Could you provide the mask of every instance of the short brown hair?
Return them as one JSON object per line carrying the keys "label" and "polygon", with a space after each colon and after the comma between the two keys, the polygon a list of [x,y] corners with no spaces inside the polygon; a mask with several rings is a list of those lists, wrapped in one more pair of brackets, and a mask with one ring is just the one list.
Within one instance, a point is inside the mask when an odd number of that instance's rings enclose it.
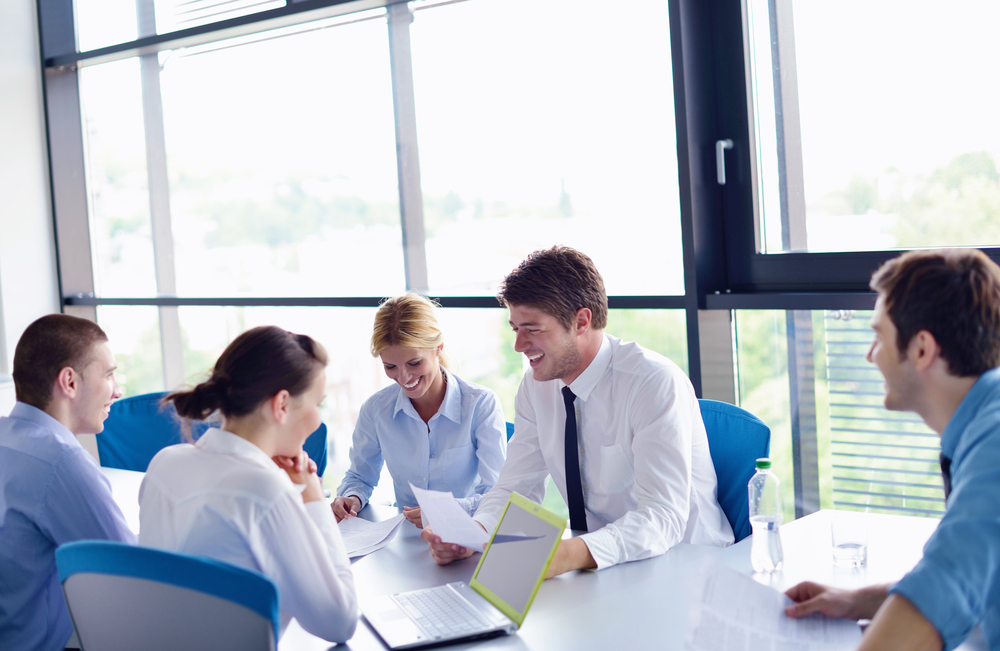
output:
{"label": "short brown hair", "polygon": [[593,328],[603,330],[607,324],[608,301],[602,277],[590,257],[572,248],[558,245],[551,248],[533,252],[504,279],[500,286],[497,297],[502,306],[521,305],[538,309],[557,318],[567,330],[572,329],[577,311],[585,307],[591,311]]}
{"label": "short brown hair", "polygon": [[1000,267],[978,249],[944,249],[908,252],[883,264],[873,275],[870,286],[882,296],[886,312],[897,330],[897,347],[904,355],[913,337],[922,330],[930,332],[941,347],[941,356],[947,363],[950,374],[961,377],[978,376],[990,369],[1000,365]]}
{"label": "short brown hair", "polygon": [[328,357],[323,346],[308,336],[291,333],[276,326],[259,326],[244,332],[229,344],[216,363],[209,379],[188,391],[173,392],[164,398],[163,403],[173,402],[179,416],[202,421],[217,410],[227,417],[239,417],[251,413],[264,401],[285,389],[294,397],[306,392],[316,376],[327,365]]}
{"label": "short brown hair", "polygon": [[27,327],[16,345],[13,366],[16,400],[43,410],[47,408],[51,400],[53,387],[61,370],[69,366],[80,373],[93,360],[95,345],[109,341],[106,333],[96,324],[88,320],[63,314],[51,314],[38,319]]}

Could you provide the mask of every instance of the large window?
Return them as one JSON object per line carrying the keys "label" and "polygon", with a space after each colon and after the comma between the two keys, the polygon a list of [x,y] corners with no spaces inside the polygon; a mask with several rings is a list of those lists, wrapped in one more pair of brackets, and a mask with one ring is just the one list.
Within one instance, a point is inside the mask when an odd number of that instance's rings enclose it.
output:
{"label": "large window", "polygon": [[991,0],[965,0],[945,4],[906,0],[827,2],[777,0],[748,0],[748,14],[763,239],[762,251],[857,251],[952,245],[1000,246],[996,216],[1000,211],[1000,177],[995,159],[1000,151],[1000,132],[995,127],[994,109],[999,95],[994,84],[983,82],[993,76],[992,26],[1000,20],[1000,6]]}
{"label": "large window", "polygon": [[372,312],[382,297],[413,289],[439,298],[448,354],[459,374],[497,390],[509,420],[524,360],[512,350],[507,318],[493,297],[500,279],[532,250],[560,242],[591,254],[605,278],[612,306],[608,331],[666,354],[688,372],[699,396],[740,403],[772,425],[774,455],[795,516],[826,506],[935,515],[942,505],[934,461],[937,438],[917,420],[882,409],[878,373],[864,361],[872,270],[902,248],[1000,244],[1000,140],[988,114],[999,98],[992,84],[990,26],[998,20],[996,3],[970,0],[945,5],[884,0],[833,4],[802,0],[642,0],[620,7],[592,0],[473,0],[237,2],[76,1],[74,17],[39,0],[61,281],[66,309],[99,320],[111,334],[130,395],[194,382],[233,336],[253,324],[274,323],[315,335],[332,353],[327,421],[334,451],[328,485],[340,481],[355,416],[363,399],[388,381],[367,351]]}
{"label": "large window", "polygon": [[444,295],[492,293],[501,278],[531,250],[562,243],[587,252],[602,271],[609,294],[683,294],[675,130],[666,2],[655,0],[632,2],[627,12],[608,11],[606,3],[521,0],[472,0],[453,4],[417,3],[411,30],[430,292]]}
{"label": "large window", "polygon": [[[347,467],[351,435],[362,401],[389,382],[368,350],[373,313],[380,299],[414,289],[442,299],[440,318],[453,371],[495,390],[512,422],[514,394],[524,372],[524,357],[514,352],[507,317],[494,298],[500,279],[533,250],[559,243],[575,246],[594,257],[612,297],[609,333],[639,341],[689,368],[688,324],[681,296],[685,291],[668,4],[644,0],[627,12],[609,12],[601,2],[480,0],[406,3],[377,8],[341,3],[178,3],[147,0],[116,6],[77,0],[74,53],[50,44],[49,67],[60,57],[79,61],[79,70],[57,69],[52,75],[76,81],[89,239],[62,237],[61,258],[85,257],[84,274],[64,270],[64,291],[71,309],[91,310],[112,338],[126,395],[158,391],[202,380],[225,345],[246,328],[271,323],[316,337],[331,353],[324,419],[329,428],[332,454],[326,484],[336,486]],[[73,104],[53,96],[50,112],[73,114]],[[128,47],[138,37],[148,46],[139,56]],[[391,483],[381,495],[391,500]]]}

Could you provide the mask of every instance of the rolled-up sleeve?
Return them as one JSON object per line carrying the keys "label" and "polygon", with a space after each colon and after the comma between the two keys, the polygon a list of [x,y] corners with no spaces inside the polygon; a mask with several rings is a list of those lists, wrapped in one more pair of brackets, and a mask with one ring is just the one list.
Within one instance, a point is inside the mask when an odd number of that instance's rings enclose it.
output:
{"label": "rolled-up sleeve", "polygon": [[1000,446],[981,445],[968,452],[959,470],[953,462],[953,477],[957,480],[950,497],[946,514],[924,548],[924,556],[914,569],[895,585],[889,592],[903,595],[914,604],[939,632],[948,650],[962,643],[976,624],[986,616],[992,593],[1000,589],[1000,503],[997,496],[1000,491]]}
{"label": "rolled-up sleeve", "polygon": [[352,438],[352,446],[350,452],[351,465],[337,491],[338,496],[356,495],[361,501],[362,508],[366,505],[379,479],[383,465],[383,456],[377,433],[375,407],[372,397],[362,405]]}
{"label": "rolled-up sleeve", "polygon": [[683,539],[687,525],[692,487],[692,406],[688,397],[671,386],[671,377],[663,373],[650,376],[630,394],[626,408],[633,433],[631,448],[634,463],[636,508],[601,529],[582,536],[600,570],[620,563],[648,558],[662,554]]}

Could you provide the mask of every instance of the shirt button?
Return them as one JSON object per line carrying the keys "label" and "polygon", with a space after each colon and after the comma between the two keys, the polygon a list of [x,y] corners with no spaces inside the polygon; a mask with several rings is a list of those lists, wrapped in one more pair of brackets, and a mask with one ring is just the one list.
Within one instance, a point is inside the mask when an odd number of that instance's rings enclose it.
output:
{"label": "shirt button", "polygon": [[584,488],[585,490],[589,490],[589,485],[585,484],[584,483]]}
{"label": "shirt button", "polygon": [[432,454],[431,453],[430,458],[435,458],[435,456],[436,455]]}

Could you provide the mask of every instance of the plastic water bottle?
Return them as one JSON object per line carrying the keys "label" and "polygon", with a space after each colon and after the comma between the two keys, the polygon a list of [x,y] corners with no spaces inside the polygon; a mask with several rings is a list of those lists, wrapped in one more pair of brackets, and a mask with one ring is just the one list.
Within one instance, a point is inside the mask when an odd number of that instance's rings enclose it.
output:
{"label": "plastic water bottle", "polygon": [[755,572],[772,572],[779,571],[783,564],[783,551],[780,536],[780,527],[783,517],[782,499],[779,480],[771,471],[771,462],[767,457],[756,460],[756,472],[748,484],[749,511],[752,534],[751,562]]}

